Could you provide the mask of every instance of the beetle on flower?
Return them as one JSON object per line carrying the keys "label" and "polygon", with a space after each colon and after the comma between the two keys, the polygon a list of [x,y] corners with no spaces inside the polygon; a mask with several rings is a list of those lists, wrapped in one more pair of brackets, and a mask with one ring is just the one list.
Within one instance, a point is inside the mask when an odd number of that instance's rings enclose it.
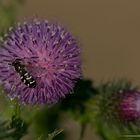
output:
{"label": "beetle on flower", "polygon": [[[77,79],[81,77],[81,67],[80,50],[78,46],[77,42],[69,32],[67,32],[61,25],[51,23],[45,20],[32,20],[34,21],[25,22],[16,26],[16,27],[11,30],[7,37],[3,42],[2,47],[0,47],[0,82],[3,86],[8,95],[12,98],[17,98],[23,104],[41,104],[46,103],[49,105],[56,103],[61,97],[65,97],[65,95],[69,93],[73,89]],[[12,65],[18,60],[19,61],[16,65]],[[31,86],[32,82],[35,82],[35,85]]]}

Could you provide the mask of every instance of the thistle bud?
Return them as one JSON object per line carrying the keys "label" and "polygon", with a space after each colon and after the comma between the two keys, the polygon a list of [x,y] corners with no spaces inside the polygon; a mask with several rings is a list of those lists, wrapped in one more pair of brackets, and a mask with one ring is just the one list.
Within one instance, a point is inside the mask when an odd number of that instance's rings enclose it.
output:
{"label": "thistle bud", "polygon": [[118,107],[117,105],[118,114],[120,119],[126,121],[134,121],[139,119],[140,117],[140,92],[136,90],[131,90],[133,91],[123,91],[125,92],[121,93],[120,98],[118,101]]}
{"label": "thistle bud", "polygon": [[127,140],[126,135],[128,136],[135,137],[136,134],[140,134],[140,127],[139,123],[140,119],[140,93],[137,88],[133,87],[131,83],[126,81],[120,81],[116,82],[109,82],[105,84],[98,87],[98,94],[95,98],[91,99],[90,100],[87,104],[87,112],[89,116],[89,119],[93,127],[93,128],[97,133],[100,136],[104,139],[111,140],[123,140],[123,139]]}

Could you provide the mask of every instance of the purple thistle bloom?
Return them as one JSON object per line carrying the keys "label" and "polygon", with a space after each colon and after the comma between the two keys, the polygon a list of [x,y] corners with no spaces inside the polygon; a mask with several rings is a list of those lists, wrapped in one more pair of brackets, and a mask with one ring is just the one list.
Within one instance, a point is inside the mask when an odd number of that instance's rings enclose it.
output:
{"label": "purple thistle bloom", "polygon": [[[11,31],[9,35],[3,43],[3,47],[0,48],[0,81],[6,91],[11,98],[18,98],[19,101],[24,104],[41,104],[46,103],[50,105],[56,103],[61,97],[65,97],[65,95],[69,93],[74,87],[77,78],[80,78],[81,74],[81,67],[80,50],[78,46],[76,41],[69,32],[68,32],[62,27],[56,24],[53,24],[46,21],[39,21],[35,20],[30,22],[19,25],[13,29]],[[35,82],[33,86],[30,85]]]}
{"label": "purple thistle bloom", "polygon": [[140,117],[140,92],[133,90],[135,91],[127,91],[126,93],[126,91],[122,93],[121,94],[120,98],[118,102],[118,106],[117,106],[120,119],[124,120],[125,121],[134,121],[139,119]]}

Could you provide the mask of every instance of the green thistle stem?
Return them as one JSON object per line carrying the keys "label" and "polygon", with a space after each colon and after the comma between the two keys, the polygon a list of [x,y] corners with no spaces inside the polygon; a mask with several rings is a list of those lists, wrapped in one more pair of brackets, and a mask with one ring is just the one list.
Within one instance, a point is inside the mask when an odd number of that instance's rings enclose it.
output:
{"label": "green thistle stem", "polygon": [[20,118],[21,108],[19,104],[18,105],[17,101],[14,101],[14,107],[13,114],[11,114],[17,118]]}
{"label": "green thistle stem", "polygon": [[80,135],[79,140],[82,140],[84,136],[85,131],[87,123],[82,123],[81,126]]}

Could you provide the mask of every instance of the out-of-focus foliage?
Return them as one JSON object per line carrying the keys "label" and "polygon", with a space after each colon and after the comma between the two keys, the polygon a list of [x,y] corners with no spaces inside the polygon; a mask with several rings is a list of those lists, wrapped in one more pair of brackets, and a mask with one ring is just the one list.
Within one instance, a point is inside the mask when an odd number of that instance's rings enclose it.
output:
{"label": "out-of-focus foliage", "polygon": [[[51,133],[47,135],[49,136],[45,139],[48,140],[53,140],[55,137],[61,133],[62,133],[63,130],[55,130]],[[42,136],[41,136],[36,140],[41,140],[42,138]]]}
{"label": "out-of-focus foliage", "polygon": [[49,134],[48,133],[48,137],[47,140],[51,140],[62,132],[64,130],[55,130],[55,131]]}
{"label": "out-of-focus foliage", "polygon": [[14,140],[20,140],[21,137],[26,134],[28,126],[21,118],[17,118],[14,114],[11,119],[12,120],[7,121],[6,119],[6,121],[0,120],[0,140],[5,140],[9,139]]}
{"label": "out-of-focus foliage", "polygon": [[23,3],[23,0],[0,0],[0,34],[3,35],[5,31],[15,23],[16,19],[16,14],[17,8],[19,5],[19,4]]}
{"label": "out-of-focus foliage", "polygon": [[23,136],[27,133],[28,124],[23,121],[22,119],[15,116],[12,116],[12,118],[10,124],[10,128],[13,129],[14,129],[14,131],[11,135],[11,137],[15,140],[20,140],[22,137]]}
{"label": "out-of-focus foliage", "polygon": [[15,130],[11,128],[10,127],[10,123],[8,121],[0,120],[0,139],[5,139],[11,137],[11,136],[14,132]]}
{"label": "out-of-focus foliage", "polygon": [[76,85],[74,89],[74,94],[69,94],[66,99],[63,100],[60,104],[61,111],[62,110],[66,112],[69,112],[73,118],[77,120],[77,122],[78,120],[81,126],[80,138],[82,139],[83,135],[84,137],[84,132],[87,124],[88,122],[88,117],[86,111],[86,107],[85,105],[88,100],[95,97],[98,93],[97,89],[94,87],[92,81],[88,80],[78,80]]}
{"label": "out-of-focus foliage", "polygon": [[78,80],[73,92],[74,92],[73,94],[69,94],[66,99],[64,99],[61,103],[61,109],[65,111],[70,111],[73,113],[71,114],[80,115],[85,113],[85,105],[84,105],[86,101],[90,98],[91,98],[96,95],[97,92],[95,88],[93,87],[92,82],[93,81],[87,80]]}
{"label": "out-of-focus foliage", "polygon": [[[65,114],[69,114],[70,116],[78,121],[81,126],[81,133],[79,134],[79,138],[83,139],[82,138],[84,134],[84,131],[86,127],[87,123],[89,123],[88,116],[88,115],[86,112],[86,103],[87,103],[89,99],[94,98],[98,92],[94,87],[92,81],[88,80],[78,80],[76,85],[73,91],[73,93],[69,95],[64,99],[55,105],[49,108],[44,106],[44,107],[37,111],[36,112],[32,120],[33,120],[34,128],[34,133],[38,135],[42,135],[41,140],[45,140],[46,137],[48,133],[52,132],[55,128],[59,128],[59,124],[60,125],[63,118],[61,118],[61,116],[65,117]],[[65,140],[67,137],[64,132],[53,139],[55,140]]]}
{"label": "out-of-focus foliage", "polygon": [[[40,136],[41,134],[41,140],[46,140],[47,135],[53,132],[56,128],[59,128],[60,117],[61,111],[57,105],[56,105],[54,106],[50,108],[49,108],[46,106],[43,107],[36,111],[35,110],[35,115],[33,117],[32,122],[33,128],[32,128],[34,132],[33,132],[35,136],[34,137]],[[56,137],[55,139],[60,138],[60,139],[64,139],[64,136],[62,132],[61,134]]]}

